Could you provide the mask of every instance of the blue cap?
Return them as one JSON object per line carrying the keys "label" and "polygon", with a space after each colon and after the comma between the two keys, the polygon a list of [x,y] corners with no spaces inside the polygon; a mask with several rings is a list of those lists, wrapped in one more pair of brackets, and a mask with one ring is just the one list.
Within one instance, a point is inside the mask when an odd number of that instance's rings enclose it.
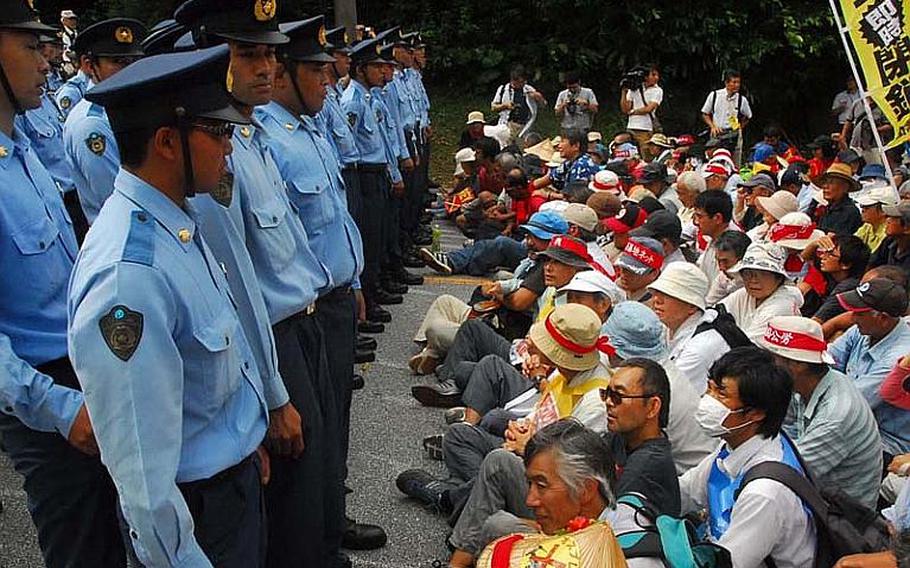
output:
{"label": "blue cap", "polygon": [[251,122],[234,108],[226,88],[226,79],[229,60],[229,50],[226,45],[196,51],[156,55],[140,60],[92,88],[85,95],[86,99],[105,107],[113,130],[117,132],[175,124],[182,118],[202,118],[244,124]]}
{"label": "blue cap", "polygon": [[94,24],[86,28],[79,33],[73,47],[74,51],[80,54],[109,57],[140,57],[144,54],[141,45],[148,32],[144,24],[138,20],[126,18],[112,18]]}
{"label": "blue cap", "polygon": [[860,180],[879,179],[887,180],[886,171],[883,165],[879,164],[867,164],[862,170],[859,178]]}
{"label": "blue cap", "polygon": [[561,216],[554,212],[548,211],[534,213],[527,223],[520,226],[520,228],[530,233],[537,238],[541,239],[548,240],[555,236],[565,234],[568,230],[568,224]]}
{"label": "blue cap", "polygon": [[641,357],[661,363],[669,354],[665,328],[656,314],[649,308],[640,302],[630,301],[624,301],[614,306],[612,313],[602,328],[602,334],[608,338],[611,344],[616,350],[618,356],[624,359],[636,357]]}
{"label": "blue cap", "polygon": [[774,147],[767,143],[762,142],[755,145],[753,156],[753,162],[763,162],[772,156],[777,155]]}
{"label": "blue cap", "polygon": [[291,38],[289,43],[278,47],[279,56],[294,61],[316,63],[335,63],[335,58],[325,52],[328,45],[324,23],[324,16],[320,15],[309,19],[279,24],[279,31]]}
{"label": "blue cap", "polygon": [[176,21],[192,29],[199,45],[214,45],[212,38],[262,45],[280,45],[288,42],[288,38],[278,30],[278,0],[188,0],[175,10],[174,17]]}
{"label": "blue cap", "polygon": [[374,38],[370,38],[362,41],[353,46],[351,53],[352,61],[354,65],[364,65],[370,63],[394,63],[381,58],[381,49],[382,45],[378,39]]}

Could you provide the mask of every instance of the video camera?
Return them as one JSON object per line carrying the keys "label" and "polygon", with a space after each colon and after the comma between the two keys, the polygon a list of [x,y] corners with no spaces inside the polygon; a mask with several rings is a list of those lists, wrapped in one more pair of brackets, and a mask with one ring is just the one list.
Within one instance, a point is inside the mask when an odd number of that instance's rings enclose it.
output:
{"label": "video camera", "polygon": [[650,70],[642,66],[636,66],[622,75],[620,82],[620,89],[637,90],[642,89],[645,80]]}

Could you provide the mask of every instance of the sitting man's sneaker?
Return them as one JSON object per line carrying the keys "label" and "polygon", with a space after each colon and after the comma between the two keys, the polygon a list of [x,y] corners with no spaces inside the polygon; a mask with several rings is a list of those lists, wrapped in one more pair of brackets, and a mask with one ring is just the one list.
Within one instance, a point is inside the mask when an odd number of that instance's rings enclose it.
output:
{"label": "sitting man's sneaker", "polygon": [[373,550],[385,546],[387,539],[386,532],[379,526],[370,524],[358,523],[350,518],[346,517],[346,525],[342,543],[343,548],[351,550]]}
{"label": "sitting man's sneaker", "polygon": [[433,507],[443,512],[450,513],[451,507],[446,497],[446,493],[449,487],[445,482],[434,477],[430,473],[420,469],[413,469],[402,472],[396,479],[396,486],[402,493],[426,506]]}
{"label": "sitting man's sneaker", "polygon": [[419,253],[421,258],[426,264],[430,268],[437,272],[445,275],[449,275],[453,274],[453,270],[449,262],[445,253],[435,253],[427,248],[420,248]]}
{"label": "sitting man's sneaker", "polygon": [[450,425],[457,423],[464,422],[466,414],[466,407],[462,406],[458,406],[446,410],[444,414],[445,424]]}
{"label": "sitting man's sneaker", "polygon": [[439,359],[431,354],[427,349],[425,349],[411,358],[408,363],[411,370],[415,375],[425,375],[432,374],[440,363]]}
{"label": "sitting man's sneaker", "polygon": [[441,461],[443,460],[443,447],[442,449],[443,438],[443,434],[437,434],[435,435],[427,436],[422,441],[422,447],[427,453],[429,458],[434,460]]}
{"label": "sitting man's sneaker", "polygon": [[412,396],[425,406],[444,408],[451,408],[462,404],[461,397],[461,391],[452,379],[449,379],[432,384],[420,385],[413,386],[411,390]]}

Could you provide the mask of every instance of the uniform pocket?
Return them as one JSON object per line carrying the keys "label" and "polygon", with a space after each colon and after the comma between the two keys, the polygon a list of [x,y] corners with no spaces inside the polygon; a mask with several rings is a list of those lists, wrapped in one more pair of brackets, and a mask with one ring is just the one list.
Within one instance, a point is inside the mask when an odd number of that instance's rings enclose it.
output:
{"label": "uniform pocket", "polygon": [[308,180],[293,180],[288,182],[291,190],[292,200],[300,211],[300,215],[308,234],[320,232],[332,221],[332,198],[327,192],[329,188],[325,179],[316,178]]}
{"label": "uniform pocket", "polygon": [[29,256],[44,253],[54,244],[59,235],[59,231],[54,223],[48,218],[44,217],[25,225],[11,236],[21,254]]}
{"label": "uniform pocket", "polygon": [[205,391],[201,394],[209,410],[220,408],[228,397],[237,389],[241,379],[241,363],[236,345],[238,321],[231,309],[225,305],[223,310],[210,321],[199,326],[193,333],[196,340],[202,345],[205,356],[200,369],[204,377],[203,383]]}
{"label": "uniform pocket", "polygon": [[287,223],[285,217],[288,213],[285,204],[276,199],[272,202],[260,207],[251,209],[259,234],[260,245],[272,266],[277,270],[283,270],[292,259],[295,248],[295,240]]}

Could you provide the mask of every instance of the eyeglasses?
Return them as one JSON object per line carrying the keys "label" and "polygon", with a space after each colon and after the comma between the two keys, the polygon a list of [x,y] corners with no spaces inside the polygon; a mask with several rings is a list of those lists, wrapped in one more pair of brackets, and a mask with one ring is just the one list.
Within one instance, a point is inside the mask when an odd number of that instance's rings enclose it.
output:
{"label": "eyeglasses", "polygon": [[615,406],[620,406],[624,399],[646,399],[657,395],[655,393],[635,395],[622,393],[615,390],[611,387],[607,387],[599,390],[601,400],[605,402],[610,401]]}
{"label": "eyeglasses", "polygon": [[197,129],[219,138],[228,138],[232,137],[234,131],[235,125],[231,123],[223,122],[218,124],[204,123],[193,123],[192,128]]}

